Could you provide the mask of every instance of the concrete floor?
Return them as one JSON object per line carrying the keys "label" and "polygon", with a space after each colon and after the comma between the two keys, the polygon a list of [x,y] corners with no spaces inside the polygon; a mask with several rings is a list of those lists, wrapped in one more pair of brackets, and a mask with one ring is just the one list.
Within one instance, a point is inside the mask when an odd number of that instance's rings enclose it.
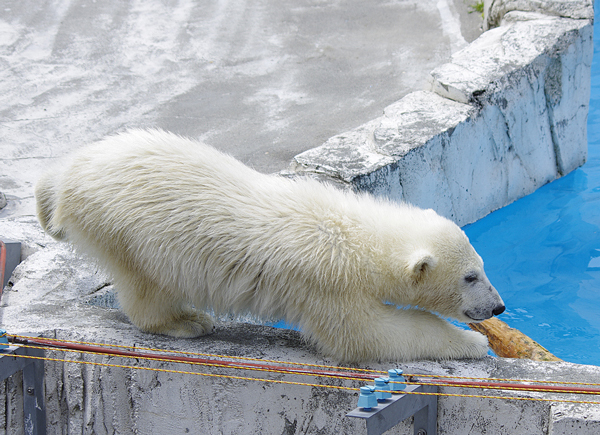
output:
{"label": "concrete floor", "polygon": [[327,139],[380,115],[385,106],[424,86],[429,72],[481,33],[482,16],[468,11],[470,0],[342,1],[297,0],[224,0],[206,1],[128,0],[55,0],[45,1],[4,0],[0,8],[0,189],[6,196],[8,205],[0,211],[0,218],[34,214],[33,185],[51,160],[89,142],[132,127],[157,127],[202,140],[234,155],[261,172],[276,172],[286,168],[294,155],[321,144]]}

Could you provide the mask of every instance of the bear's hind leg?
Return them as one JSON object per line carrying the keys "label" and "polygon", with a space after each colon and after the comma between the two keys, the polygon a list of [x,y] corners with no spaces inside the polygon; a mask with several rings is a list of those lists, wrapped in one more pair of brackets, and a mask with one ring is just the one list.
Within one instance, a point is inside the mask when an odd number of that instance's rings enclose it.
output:
{"label": "bear's hind leg", "polygon": [[192,338],[212,333],[214,329],[214,322],[211,316],[192,307],[190,303],[184,300],[175,292],[157,285],[150,280],[131,275],[127,276],[115,276],[115,287],[117,291],[120,306],[133,324],[145,332],[160,334],[181,338]]}

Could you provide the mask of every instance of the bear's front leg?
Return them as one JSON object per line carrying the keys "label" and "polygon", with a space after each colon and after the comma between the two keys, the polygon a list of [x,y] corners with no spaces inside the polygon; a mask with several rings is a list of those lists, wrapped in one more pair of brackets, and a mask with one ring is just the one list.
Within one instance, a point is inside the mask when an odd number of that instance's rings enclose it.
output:
{"label": "bear's front leg", "polygon": [[386,305],[369,310],[365,309],[352,315],[347,315],[340,319],[330,316],[331,325],[327,328],[307,332],[324,352],[346,362],[374,361],[406,361],[424,359],[442,360],[449,359],[482,358],[488,351],[487,337],[476,332],[458,328],[430,312],[414,309],[401,309]]}
{"label": "bear's front leg", "polygon": [[393,321],[395,325],[406,325],[394,335],[398,338],[393,341],[395,345],[395,351],[403,354],[410,353],[410,359],[432,359],[437,360],[452,359],[481,358],[488,354],[488,341],[485,336],[477,332],[456,327],[447,321],[432,313],[415,309],[396,309]]}

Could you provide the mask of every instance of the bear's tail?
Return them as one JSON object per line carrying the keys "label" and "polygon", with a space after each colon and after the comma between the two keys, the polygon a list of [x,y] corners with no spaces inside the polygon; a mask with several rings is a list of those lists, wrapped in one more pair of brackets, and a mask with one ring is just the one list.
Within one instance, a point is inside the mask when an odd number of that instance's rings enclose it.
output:
{"label": "bear's tail", "polygon": [[65,240],[66,236],[64,230],[55,224],[54,219],[57,206],[57,175],[55,171],[45,173],[37,183],[35,189],[35,194],[37,210],[37,217],[43,229],[50,235],[57,240]]}

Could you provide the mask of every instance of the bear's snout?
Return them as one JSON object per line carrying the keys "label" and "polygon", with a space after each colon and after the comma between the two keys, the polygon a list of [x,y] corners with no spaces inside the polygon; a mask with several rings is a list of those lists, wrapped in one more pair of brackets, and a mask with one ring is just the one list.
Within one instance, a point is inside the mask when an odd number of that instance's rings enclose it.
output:
{"label": "bear's snout", "polygon": [[494,316],[498,316],[505,311],[505,306],[502,300],[499,296],[493,300],[487,300],[486,303],[482,303],[476,307],[472,307],[463,311],[463,312],[469,319],[469,321],[476,322],[480,322],[484,320],[488,319]]}
{"label": "bear's snout", "polygon": [[463,291],[463,301],[466,302],[462,307],[462,314],[467,317],[467,322],[481,322],[494,316],[498,316],[505,311],[505,304],[495,288],[490,284],[488,279],[484,275],[468,285]]}
{"label": "bear's snout", "polygon": [[498,316],[505,311],[505,307],[503,303],[494,307],[487,308],[482,308],[466,310],[464,313],[470,320],[472,322],[480,322],[484,320],[488,319],[494,316]]}
{"label": "bear's snout", "polygon": [[497,307],[493,310],[493,315],[497,316],[501,314],[505,311],[505,307],[506,306],[502,305]]}

